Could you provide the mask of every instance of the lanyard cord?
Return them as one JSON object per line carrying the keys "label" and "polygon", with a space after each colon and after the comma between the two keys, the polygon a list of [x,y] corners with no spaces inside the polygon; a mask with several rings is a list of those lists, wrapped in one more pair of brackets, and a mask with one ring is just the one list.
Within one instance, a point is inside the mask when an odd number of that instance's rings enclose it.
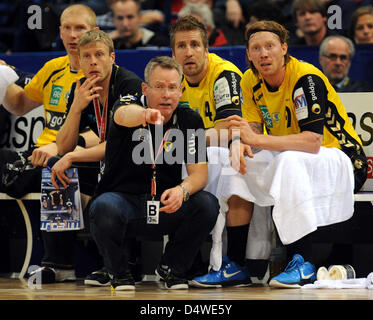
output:
{"label": "lanyard cord", "polygon": [[105,141],[106,130],[107,118],[107,116],[108,98],[107,97],[102,111],[102,115],[101,116],[99,99],[98,98],[94,98],[93,102],[94,104],[96,120],[97,127],[100,140],[101,143]]}
{"label": "lanyard cord", "polygon": [[[106,132],[107,118],[108,98],[106,98],[101,115],[100,108],[100,103],[98,98],[94,98],[93,102],[95,111],[96,121],[99,136],[100,140],[100,143],[103,143],[105,140]],[[104,166],[104,162],[102,159],[100,162],[100,169],[99,178],[100,180],[100,176],[103,174]]]}
{"label": "lanyard cord", "polygon": [[149,145],[151,158],[152,164],[153,173],[151,181],[151,194],[153,199],[153,201],[156,194],[156,161],[161,153],[165,143],[166,143],[168,137],[170,132],[171,128],[168,129],[165,134],[162,140],[157,153],[156,157],[154,158],[153,144],[152,140],[152,136],[149,124],[148,123],[149,137]]}

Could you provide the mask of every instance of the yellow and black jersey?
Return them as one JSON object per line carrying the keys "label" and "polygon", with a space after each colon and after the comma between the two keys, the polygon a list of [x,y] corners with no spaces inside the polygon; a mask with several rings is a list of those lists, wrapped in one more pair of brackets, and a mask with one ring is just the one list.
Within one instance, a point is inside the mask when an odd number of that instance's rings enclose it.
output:
{"label": "yellow and black jersey", "polygon": [[31,99],[39,102],[44,105],[45,126],[43,131],[37,140],[37,146],[42,146],[54,142],[58,131],[62,125],[71,86],[78,79],[83,77],[84,75],[82,70],[76,71],[70,69],[70,62],[67,55],[49,61],[42,67],[32,79],[30,83],[26,85],[25,90],[26,95]]}
{"label": "yellow and black jersey", "polygon": [[203,120],[206,129],[213,127],[215,123],[224,119],[232,115],[241,115],[241,104],[240,83],[242,76],[241,71],[232,63],[219,57],[215,54],[209,53],[209,62],[208,71],[206,75],[199,84],[195,85],[188,83],[184,76],[183,83],[183,93],[180,99],[180,105],[187,106],[199,113]]}
{"label": "yellow and black jersey", "polygon": [[241,82],[243,101],[243,117],[250,122],[259,122],[264,124],[266,129],[269,134],[280,136],[298,133],[304,131],[312,131],[323,135],[322,146],[339,148],[348,155],[357,170],[366,168],[366,158],[362,148],[362,144],[348,117],[347,113],[338,95],[326,77],[319,69],[308,63],[299,61],[292,56],[286,67],[285,77],[279,88],[272,91],[261,76],[255,76],[251,70],[246,71]]}

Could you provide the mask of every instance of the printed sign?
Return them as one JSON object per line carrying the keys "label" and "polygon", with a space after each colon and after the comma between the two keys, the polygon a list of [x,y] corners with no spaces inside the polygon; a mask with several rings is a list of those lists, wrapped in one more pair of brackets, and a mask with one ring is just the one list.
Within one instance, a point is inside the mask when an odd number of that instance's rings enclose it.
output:
{"label": "printed sign", "polygon": [[360,93],[338,93],[345,107],[351,121],[362,142],[364,151],[367,157],[368,161],[368,177],[367,181],[364,185],[362,190],[369,191],[373,191],[373,110],[372,106],[373,100],[373,93],[358,92]]}

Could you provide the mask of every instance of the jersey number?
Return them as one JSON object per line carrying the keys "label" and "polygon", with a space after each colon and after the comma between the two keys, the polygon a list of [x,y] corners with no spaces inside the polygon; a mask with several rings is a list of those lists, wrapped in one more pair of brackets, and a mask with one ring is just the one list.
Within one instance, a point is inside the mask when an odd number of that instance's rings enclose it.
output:
{"label": "jersey number", "polygon": [[205,106],[205,117],[208,117],[211,122],[213,121],[212,117],[213,113],[212,115],[208,101],[206,101]]}

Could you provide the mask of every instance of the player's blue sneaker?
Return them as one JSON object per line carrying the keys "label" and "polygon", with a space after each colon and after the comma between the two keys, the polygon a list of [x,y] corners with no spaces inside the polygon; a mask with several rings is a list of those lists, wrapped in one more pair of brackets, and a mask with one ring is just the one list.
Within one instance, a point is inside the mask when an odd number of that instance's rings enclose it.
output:
{"label": "player's blue sneaker", "polygon": [[214,287],[237,286],[235,287],[243,286],[247,286],[251,284],[250,276],[247,267],[242,267],[238,265],[234,262],[230,261],[228,257],[224,256],[221,268],[217,272],[212,269],[205,275],[197,277],[190,281],[190,285],[197,287]]}
{"label": "player's blue sneaker", "polygon": [[285,269],[285,271],[274,277],[270,280],[269,285],[270,287],[285,288],[299,288],[303,285],[309,283],[313,283],[316,279],[316,270],[314,265],[309,262],[305,262],[302,256],[296,253]]}

